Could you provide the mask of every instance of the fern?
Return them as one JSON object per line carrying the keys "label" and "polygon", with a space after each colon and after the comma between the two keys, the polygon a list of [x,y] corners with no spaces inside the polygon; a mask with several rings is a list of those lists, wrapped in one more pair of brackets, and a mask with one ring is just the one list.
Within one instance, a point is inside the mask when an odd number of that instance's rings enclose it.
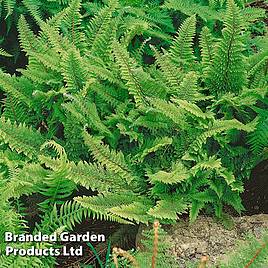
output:
{"label": "fern", "polygon": [[171,46],[170,52],[172,56],[172,58],[175,62],[176,63],[180,65],[183,63],[183,64],[192,63],[193,59],[194,59],[193,54],[192,47],[193,37],[195,33],[196,23],[196,17],[194,16],[190,16],[192,17],[187,18],[181,26],[179,30],[178,34],[173,43]]}
{"label": "fern", "polygon": [[1,140],[8,144],[12,150],[14,150],[19,153],[22,153],[31,158],[36,157],[37,157],[39,153],[39,149],[44,142],[45,140],[43,136],[38,132],[31,129],[25,126],[25,124],[21,124],[17,126],[12,124],[8,119],[7,121],[3,118],[1,118],[0,122],[0,126]]}
{"label": "fern", "polygon": [[11,55],[4,50],[5,49],[0,48],[0,56],[8,57],[12,57],[12,55]]}
{"label": "fern", "polygon": [[[250,24],[263,17],[264,11],[246,8],[242,1],[166,1],[162,7],[159,1],[128,1],[128,6],[117,0],[89,3],[80,0],[64,1],[41,1],[25,0],[16,7],[10,1],[3,14],[10,13],[7,18],[10,26],[19,17],[18,26],[20,49],[27,57],[27,66],[20,66],[13,75],[0,71],[1,106],[0,133],[0,189],[2,193],[0,215],[8,220],[7,228],[0,219],[3,231],[9,228],[15,232],[24,233],[27,223],[21,220],[25,211],[14,212],[18,204],[24,205],[25,196],[38,197],[37,204],[38,224],[28,232],[36,233],[40,231],[47,234],[65,229],[72,230],[86,219],[109,220],[125,224],[150,223],[157,219],[164,223],[173,223],[183,214],[188,214],[192,223],[203,210],[212,212],[218,217],[223,217],[226,205],[230,206],[240,213],[244,210],[240,195],[244,190],[243,185],[254,165],[265,158],[267,143],[266,131],[267,81],[267,52],[264,38],[250,35]],[[1,258],[4,267],[55,266],[55,258]],[[1,56],[8,56],[4,51],[12,51],[13,60],[17,59],[17,52],[4,43],[0,52]],[[149,263],[147,251],[144,258],[145,268]],[[181,13],[168,12],[168,8]],[[177,33],[173,29],[179,25]]]}
{"label": "fern", "polygon": [[225,22],[224,23],[225,27],[222,33],[223,37],[217,45],[214,58],[213,58],[211,67],[208,72],[208,84],[211,91],[216,95],[220,95],[227,91],[237,93],[239,93],[246,82],[246,76],[245,71],[240,67],[243,62],[243,57],[241,52],[243,51],[243,46],[241,38],[241,32],[243,28],[243,24],[241,15],[239,9],[233,1],[233,0],[228,1],[228,5]]}
{"label": "fern", "polygon": [[248,143],[249,143],[254,154],[261,154],[264,149],[267,148],[268,144],[268,120],[266,119],[265,119],[260,123],[258,124],[256,130],[249,135],[249,139]]}
{"label": "fern", "polygon": [[198,14],[202,19],[206,21],[213,20],[223,20],[223,12],[221,11],[216,12],[218,11],[212,9],[207,6],[202,5],[197,3],[193,0],[187,2],[182,0],[177,1],[173,0],[169,0],[165,2],[164,7],[168,9],[171,9],[179,11],[189,16],[196,14]]}
{"label": "fern", "polygon": [[134,97],[137,106],[141,106],[144,102],[144,95],[143,90],[135,74],[134,67],[135,69],[135,63],[130,58],[127,52],[116,42],[113,45],[113,52],[118,64],[120,67],[122,78],[127,81],[127,85],[129,89],[130,95],[131,93]]}
{"label": "fern", "polygon": [[187,203],[181,198],[181,196],[172,195],[170,196],[157,202],[157,205],[149,210],[149,215],[162,219],[168,219],[177,220],[178,218],[178,214],[182,214],[186,212],[188,207]]}
{"label": "fern", "polygon": [[84,133],[84,139],[86,144],[90,149],[93,154],[95,160],[96,160],[106,167],[108,169],[114,172],[119,175],[122,179],[127,181],[129,183],[135,178],[125,161],[124,156],[121,151],[117,153],[117,152],[110,150],[108,146],[106,145],[102,145],[98,139],[94,138],[89,134],[85,132]]}
{"label": "fern", "polygon": [[[124,192],[124,194],[108,194],[104,196],[100,195],[91,197],[76,197],[75,200],[84,207],[85,207],[91,210],[94,218],[106,220],[110,220],[118,222],[127,224],[131,224],[130,220],[123,219],[125,218],[129,218],[133,217],[133,211],[135,214],[135,208],[130,209],[130,212],[124,212],[129,214],[124,214],[123,218],[120,217],[113,213],[112,209],[120,208],[121,206],[125,206],[130,205],[137,200],[137,197],[129,192]],[[139,219],[143,222],[145,222],[140,219],[145,218],[143,213]],[[120,215],[122,215],[122,211],[121,213]]]}

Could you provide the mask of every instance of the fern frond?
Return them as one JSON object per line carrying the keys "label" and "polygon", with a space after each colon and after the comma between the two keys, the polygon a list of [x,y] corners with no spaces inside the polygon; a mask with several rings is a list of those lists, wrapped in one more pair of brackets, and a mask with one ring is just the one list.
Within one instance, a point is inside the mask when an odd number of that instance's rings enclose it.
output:
{"label": "fern frond", "polygon": [[9,95],[10,96],[7,96],[3,102],[4,106],[4,110],[2,114],[2,116],[11,121],[11,123],[16,123],[20,122],[22,123],[26,123],[30,122],[32,118],[31,117],[29,113],[29,108],[26,104],[21,102]]}
{"label": "fern frond", "polygon": [[204,119],[209,119],[207,118],[214,119],[213,114],[206,112],[205,114],[196,104],[192,103],[191,103],[185,100],[181,100],[176,98],[171,98],[171,102],[172,101],[177,104],[183,109],[189,113],[190,113],[196,117],[198,117]]}
{"label": "fern frond", "polygon": [[161,148],[166,146],[172,144],[172,138],[166,137],[162,137],[164,138],[157,138],[152,142],[151,146],[145,146],[147,147],[144,149],[138,154],[134,157],[139,161],[142,162],[147,155],[151,153],[155,152]]}
{"label": "fern frond", "polygon": [[241,65],[245,64],[244,59],[242,52],[243,50],[243,46],[241,38],[241,34],[243,27],[243,23],[239,8],[236,5],[233,0],[229,0],[227,6],[226,17],[224,21],[224,28],[222,32],[223,36],[215,49],[215,55],[213,59],[212,64],[208,72],[208,84],[210,89],[216,96],[220,95],[225,92],[230,92],[239,93],[246,82],[246,77],[245,68],[242,68]]}
{"label": "fern frond", "polygon": [[196,16],[194,15],[185,20],[181,26],[180,27],[177,36],[173,42],[170,49],[170,52],[172,56],[172,60],[179,66],[186,63],[188,64],[193,62],[194,58],[193,53],[193,47],[192,49],[194,34],[195,36],[196,20]]}
{"label": "fern frond", "polygon": [[[198,92],[198,88],[199,89],[197,85],[198,83],[198,78],[199,78],[196,72],[190,72],[186,74],[185,75],[180,84],[176,92],[174,92],[174,94],[176,97],[176,98],[187,101],[195,102],[206,98],[206,96],[205,96]],[[207,97],[208,99],[209,97],[209,96]]]}
{"label": "fern frond", "polygon": [[190,173],[188,169],[180,162],[176,162],[178,163],[175,163],[171,171],[172,172],[160,171],[156,172],[158,173],[152,174],[148,174],[149,178],[152,183],[160,182],[166,184],[175,184],[180,183],[186,180],[190,177]]}
{"label": "fern frond", "polygon": [[48,218],[43,220],[39,228],[46,229],[46,230],[50,229],[53,231],[60,228],[65,227],[69,230],[73,230],[73,229],[76,224],[80,224],[82,221],[90,216],[90,211],[77,202],[75,201],[66,201],[66,202],[62,204],[58,209],[56,205],[54,205],[53,209],[49,215],[47,216]]}
{"label": "fern frond", "polygon": [[26,52],[26,54],[30,54],[29,55],[33,52],[36,52],[41,50],[44,46],[36,36],[30,28],[24,16],[21,16],[19,19],[18,23],[19,39],[22,50]]}
{"label": "fern frond", "polygon": [[0,48],[0,56],[8,57],[12,57],[12,55],[6,52],[4,49]]}
{"label": "fern frond", "polygon": [[68,168],[64,166],[61,166],[49,174],[44,178],[43,182],[39,187],[38,191],[47,198],[46,199],[46,200],[39,204],[42,208],[45,211],[49,210],[51,206],[51,205],[58,204],[62,204],[64,199],[72,195],[73,191],[75,190],[76,186],[74,182],[67,179],[68,173]]}
{"label": "fern frond", "polygon": [[[16,4],[16,0],[4,0],[3,2],[4,6],[4,10],[5,9],[7,14],[6,15],[5,19],[6,19],[11,15],[12,15],[13,12]],[[2,2],[1,0],[0,4]]]}
{"label": "fern frond", "polygon": [[183,1],[185,0],[166,0],[164,6],[165,8],[174,10],[179,11],[189,16],[196,14],[200,17],[205,21],[216,20],[220,20],[222,21],[224,16],[222,12],[223,11],[217,11],[212,9],[211,7],[202,5],[193,0]]}
{"label": "fern frond", "polygon": [[66,83],[66,85],[68,92],[75,93],[79,92],[83,87],[85,80],[86,75],[85,68],[83,65],[83,63],[78,51],[74,48],[67,51],[66,52],[62,58],[61,64],[62,74]]}
{"label": "fern frond", "polygon": [[132,94],[138,107],[143,106],[144,102],[143,90],[140,84],[138,77],[136,76],[134,70],[135,72],[136,65],[133,59],[131,59],[127,51],[123,48],[121,46],[118,42],[114,42],[113,45],[113,52],[118,65],[120,66],[121,75],[124,80],[126,80],[129,92]]}
{"label": "fern frond", "polygon": [[156,218],[161,219],[165,219],[176,220],[178,219],[178,215],[185,213],[188,209],[188,204],[184,201],[182,197],[178,195],[171,195],[162,200],[158,201],[157,200],[157,205],[149,210],[148,214]]}
{"label": "fern frond", "polygon": [[116,152],[112,150],[109,149],[108,145],[103,145],[105,144],[100,143],[100,141],[93,137],[89,134],[84,131],[83,136],[85,143],[91,151],[94,157],[94,159],[103,165],[108,169],[114,172],[119,175],[122,179],[127,181],[129,184],[134,178],[134,177],[131,171],[125,161],[124,156],[122,152]]}
{"label": "fern frond", "polygon": [[2,187],[2,191],[1,198],[3,198],[3,200],[8,200],[12,198],[18,198],[22,196],[23,195],[30,195],[34,193],[38,192],[38,185],[41,185],[43,181],[49,173],[48,171],[44,169],[38,164],[28,164],[22,169],[17,169],[15,173],[13,173],[9,181]]}
{"label": "fern frond", "polygon": [[69,39],[71,43],[75,44],[78,47],[82,50],[84,49],[85,39],[85,34],[80,31],[81,29],[82,16],[80,12],[81,6],[81,0],[72,0],[67,8],[66,7],[65,13],[62,20],[62,24],[66,27],[65,34]]}
{"label": "fern frond", "polygon": [[3,91],[7,93],[16,99],[17,101],[25,103],[29,107],[31,106],[32,102],[31,92],[27,90],[30,83],[31,82],[26,80],[28,79],[19,79],[15,77],[5,73],[0,70],[0,87]]}
{"label": "fern frond", "polygon": [[156,111],[158,111],[164,115],[169,118],[180,127],[184,129],[187,125],[187,123],[185,119],[185,111],[179,107],[178,107],[174,104],[170,102],[168,102],[164,100],[154,98],[152,99],[153,98],[149,99],[150,104],[158,110]]}
{"label": "fern frond", "polygon": [[1,116],[0,122],[0,126],[1,140],[8,144],[11,149],[24,154],[30,158],[34,158],[35,157],[39,154],[39,150],[41,146],[45,141],[44,137],[37,131],[27,127],[23,124],[16,125],[11,123],[8,119],[7,121],[2,117]]}
{"label": "fern frond", "polygon": [[73,181],[77,184],[79,184],[88,189],[96,190],[100,192],[107,192],[112,189],[116,191],[122,189],[127,188],[127,184],[122,181],[121,178],[115,179],[116,174],[110,172],[100,165],[88,163],[80,161],[78,164],[71,162],[69,164],[70,168],[68,173],[67,178]]}
{"label": "fern frond", "polygon": [[169,54],[168,53],[162,54],[154,47],[152,46],[150,46],[154,53],[154,55],[156,59],[156,63],[160,68],[162,72],[164,79],[166,79],[168,83],[168,84],[172,89],[172,91],[176,92],[176,88],[177,89],[181,79],[180,78],[180,71],[173,63]]}
{"label": "fern frond", "polygon": [[258,155],[261,154],[264,149],[268,147],[268,119],[265,119],[257,125],[257,127],[255,131],[249,134],[249,138],[248,142],[250,146],[253,153]]}
{"label": "fern frond", "polygon": [[28,10],[31,15],[35,20],[38,24],[43,20],[41,11],[40,10],[40,3],[36,2],[38,1],[32,0],[24,0],[22,1],[24,5]]}
{"label": "fern frond", "polygon": [[212,63],[212,61],[214,57],[213,38],[213,37],[208,27],[203,27],[202,31],[201,32],[200,44],[201,48],[202,66],[202,69],[205,76],[207,76],[207,72],[209,67]]}
{"label": "fern frond", "polygon": [[136,201],[130,204],[126,205],[122,205],[119,207],[114,207],[109,210],[109,211],[118,216],[129,220],[138,223],[143,223],[148,224],[148,221],[152,221],[153,218],[147,214],[147,213],[151,206],[152,205],[149,199],[145,199],[140,202]]}
{"label": "fern frond", "polygon": [[116,193],[111,194],[101,195],[90,197],[76,197],[73,199],[82,205],[82,206],[91,210],[94,218],[112,221],[115,221],[121,223],[127,224],[131,224],[131,221],[123,219],[114,214],[110,211],[113,207],[114,208],[126,205],[130,205],[134,202],[137,201],[137,196],[134,196],[132,192],[125,192],[121,194],[114,194]]}
{"label": "fern frond", "polygon": [[90,43],[90,48],[92,55],[97,55],[103,58],[108,57],[111,49],[112,40],[115,36],[114,29],[117,22],[115,18],[112,21],[112,15],[118,5],[118,1],[110,1],[110,5],[101,9],[89,23],[87,34],[89,45]]}
{"label": "fern frond", "polygon": [[103,123],[100,117],[95,104],[90,102],[88,98],[84,98],[82,97],[78,94],[77,94],[73,96],[71,94],[70,99],[73,101],[62,105],[65,109],[66,111],[70,112],[73,117],[84,126],[86,125],[97,131],[102,135],[104,135],[108,137],[112,137],[113,135],[106,125]]}
{"label": "fern frond", "polygon": [[233,120],[219,120],[215,121],[213,125],[196,139],[191,146],[191,148],[195,151],[201,149],[202,145],[205,144],[208,138],[229,130],[234,129],[242,130],[246,132],[250,132],[254,131],[254,126],[252,125],[245,125],[237,120],[235,119],[231,119]]}

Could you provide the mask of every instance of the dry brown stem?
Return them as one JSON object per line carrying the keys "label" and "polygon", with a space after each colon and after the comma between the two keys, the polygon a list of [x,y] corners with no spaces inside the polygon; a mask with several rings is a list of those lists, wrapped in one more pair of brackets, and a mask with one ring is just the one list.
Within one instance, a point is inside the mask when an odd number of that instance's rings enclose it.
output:
{"label": "dry brown stem", "polygon": [[208,256],[203,256],[201,259],[200,263],[198,267],[199,268],[206,268],[207,264],[209,259]]}
{"label": "dry brown stem", "polygon": [[135,268],[140,268],[140,267],[137,261],[136,260],[131,254],[124,250],[120,248],[115,248],[117,247],[113,248],[113,258],[116,268],[120,267],[118,265],[118,261],[117,256],[121,256],[128,260],[132,263]]}
{"label": "dry brown stem", "polygon": [[159,237],[158,233],[159,229],[159,221],[156,220],[154,223],[153,228],[154,226],[154,238],[153,247],[152,264],[152,268],[155,268],[156,266],[156,261],[158,249],[158,241]]}

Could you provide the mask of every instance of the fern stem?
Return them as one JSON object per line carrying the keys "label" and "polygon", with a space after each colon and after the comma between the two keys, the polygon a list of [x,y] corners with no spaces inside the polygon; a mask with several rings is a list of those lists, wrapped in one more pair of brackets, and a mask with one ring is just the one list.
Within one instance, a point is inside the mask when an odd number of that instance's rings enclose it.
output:
{"label": "fern stem", "polygon": [[10,97],[9,95],[11,107],[12,108],[12,112],[14,116],[14,120],[17,124],[18,123],[17,118],[16,112],[14,107],[14,103],[13,103],[11,95]]}

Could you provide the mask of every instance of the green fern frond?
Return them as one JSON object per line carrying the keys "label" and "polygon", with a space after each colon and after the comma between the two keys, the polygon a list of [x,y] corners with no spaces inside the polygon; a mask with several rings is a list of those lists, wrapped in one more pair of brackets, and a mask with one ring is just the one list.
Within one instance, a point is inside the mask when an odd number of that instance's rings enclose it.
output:
{"label": "green fern frond", "polygon": [[201,32],[200,44],[201,48],[202,66],[203,74],[204,72],[205,77],[207,76],[207,72],[209,68],[209,67],[212,63],[213,57],[214,59],[213,37],[208,27],[203,27],[202,31]]}
{"label": "green fern frond", "polygon": [[62,58],[61,63],[62,74],[66,83],[66,85],[68,92],[75,93],[79,92],[82,89],[85,82],[86,73],[85,68],[83,65],[83,63],[78,51],[75,49],[71,49],[67,51],[66,52]]}
{"label": "green fern frond", "polygon": [[215,121],[213,125],[196,139],[191,146],[191,148],[195,151],[201,149],[203,144],[205,144],[208,138],[229,130],[234,129],[242,130],[246,132],[250,132],[254,131],[255,126],[253,125],[245,125],[237,120],[235,119],[231,119],[233,120],[219,120]]}
{"label": "green fern frond", "polygon": [[192,71],[185,74],[176,92],[174,92],[175,97],[182,100],[194,102],[202,100],[204,100],[207,98],[209,98],[209,96],[205,96],[201,94],[198,90],[199,90],[198,85],[198,81],[199,77],[197,73]]}
{"label": "green fern frond", "polygon": [[178,195],[171,195],[162,200],[158,201],[157,200],[157,205],[149,210],[148,214],[156,218],[161,219],[165,219],[176,220],[178,219],[178,215],[185,213],[188,209],[188,204],[184,201],[182,197]]}
{"label": "green fern frond", "polygon": [[241,10],[241,14],[242,16],[246,27],[248,27],[252,22],[265,18],[265,10],[261,8],[258,8],[248,7]]}
{"label": "green fern frond", "polygon": [[39,187],[38,192],[45,196],[46,200],[39,204],[41,208],[45,211],[50,210],[51,206],[51,205],[58,204],[62,204],[65,199],[70,196],[71,196],[76,187],[75,183],[74,182],[67,179],[68,174],[68,170],[67,168],[63,166],[64,167],[59,167],[44,178],[43,182]]}
{"label": "green fern frond", "polygon": [[65,13],[62,20],[62,24],[66,27],[65,31],[65,35],[69,38],[70,42],[77,45],[81,50],[83,50],[85,42],[85,35],[79,30],[81,30],[82,16],[80,12],[81,6],[81,0],[72,0],[69,5],[65,10]]}
{"label": "green fern frond", "polygon": [[24,103],[20,102],[16,99],[9,95],[10,96],[7,96],[3,102],[4,106],[4,110],[2,114],[2,116],[11,121],[11,123],[16,123],[20,122],[22,123],[26,123],[26,124],[32,120],[31,116],[29,113],[29,107]]}
{"label": "green fern frond", "polygon": [[62,105],[65,109],[66,111],[70,112],[73,117],[84,126],[86,125],[97,131],[102,135],[104,135],[108,137],[113,137],[113,135],[106,125],[103,122],[100,117],[95,104],[91,103],[89,99],[85,97],[85,98],[82,97],[78,94],[71,96],[68,97],[73,101]]}
{"label": "green fern frond", "polygon": [[127,90],[120,89],[120,93],[114,86],[110,85],[104,85],[97,83],[91,88],[100,96],[100,97],[105,103],[109,103],[113,108],[117,107],[127,98],[128,94]]}
{"label": "green fern frond", "polygon": [[[16,4],[16,0],[4,0],[3,2],[4,8],[7,14],[6,15],[5,19],[6,19],[11,15],[12,15],[13,12]],[[2,0],[0,3],[1,5]]]}
{"label": "green fern frond", "polygon": [[151,46],[150,46],[154,53],[154,55],[156,59],[156,63],[160,68],[162,72],[164,79],[166,79],[173,92],[176,92],[181,79],[180,78],[180,70],[172,63],[170,55],[167,53],[161,54],[155,47]]}
{"label": "green fern frond", "polygon": [[150,146],[145,146],[147,147],[140,152],[140,153],[135,156],[139,162],[142,162],[147,155],[151,153],[155,152],[161,148],[166,146],[172,144],[172,138],[166,137],[162,137],[164,138],[156,138],[152,143]]}
{"label": "green fern frond", "polygon": [[241,38],[241,34],[243,27],[243,21],[239,9],[233,0],[229,0],[227,6],[226,17],[224,21],[224,28],[222,32],[223,37],[222,38],[217,45],[215,49],[215,55],[213,59],[212,64],[208,71],[208,84],[211,92],[213,92],[216,96],[220,95],[225,92],[230,92],[239,93],[246,82],[246,77],[245,68],[241,68],[241,64],[245,64],[243,54],[242,56],[243,46]]}
{"label": "green fern frond", "polygon": [[94,159],[103,165],[108,169],[113,172],[114,172],[119,175],[122,179],[127,181],[129,184],[134,178],[134,176],[128,166],[125,160],[123,153],[121,151],[117,152],[113,150],[110,150],[108,145],[103,145],[100,141],[93,137],[85,131],[84,130],[83,135],[83,136],[85,143],[92,153],[94,157]]}
{"label": "green fern frond", "polygon": [[34,158],[35,157],[39,154],[39,150],[41,146],[45,141],[44,137],[37,131],[27,127],[26,126],[25,124],[21,124],[17,125],[13,124],[8,120],[7,121],[2,117],[1,116],[0,123],[0,128],[1,140],[8,144],[11,149],[24,154],[30,158]]}
{"label": "green fern frond", "polygon": [[180,107],[189,113],[190,113],[196,117],[198,117],[204,119],[212,119],[214,118],[212,113],[206,112],[205,114],[196,104],[192,103],[191,103],[185,100],[181,100],[176,98],[171,98],[171,101],[174,103],[178,104],[179,106]]}
{"label": "green fern frond", "polygon": [[35,0],[24,0],[22,1],[24,5],[28,10],[31,15],[36,21],[38,23],[42,22],[43,18],[42,19],[42,14],[40,10],[40,2],[38,2]]}
{"label": "green fern frond", "polygon": [[82,206],[91,210],[94,218],[106,220],[119,222],[120,223],[129,224],[133,223],[131,221],[123,219],[120,217],[114,214],[110,211],[113,208],[119,207],[121,206],[130,205],[134,202],[137,201],[137,196],[133,195],[133,193],[131,192],[122,192],[122,194],[114,194],[116,193],[111,194],[101,195],[90,197],[76,197],[73,199],[82,205]]}
{"label": "green fern frond", "polygon": [[100,44],[101,39],[105,37],[103,36],[108,33],[107,32],[109,26],[111,22],[112,16],[113,11],[117,8],[119,2],[115,1],[110,1],[110,6],[107,6],[99,10],[99,11],[90,21],[88,26],[87,35],[88,41],[89,43],[92,47],[94,52],[96,52],[95,50]]}
{"label": "green fern frond", "polygon": [[180,27],[177,36],[173,42],[170,49],[170,52],[172,56],[172,60],[179,66],[183,64],[187,64],[192,63],[195,58],[193,55],[193,47],[192,49],[194,34],[195,36],[196,20],[196,16],[194,15],[185,20],[181,26]]}
{"label": "green fern frond", "polygon": [[18,23],[19,39],[22,50],[26,52],[26,54],[30,54],[29,55],[33,52],[36,52],[42,50],[41,48],[45,47],[44,46],[32,31],[29,26],[24,16],[21,16],[19,19]]}
{"label": "green fern frond", "polygon": [[71,162],[69,164],[70,169],[68,173],[67,178],[84,187],[88,189],[96,190],[100,192],[107,192],[112,189],[116,191],[122,189],[127,188],[127,184],[122,181],[120,177],[118,179],[115,184],[115,178],[116,174],[110,172],[100,165],[80,161],[78,164]]}
{"label": "green fern frond", "polygon": [[268,148],[268,119],[266,119],[257,125],[257,126],[256,130],[253,132],[249,134],[249,138],[248,142],[250,146],[253,153],[259,155],[263,152],[264,148]]}
{"label": "green fern frond", "polygon": [[184,166],[182,162],[178,162],[174,164],[172,169],[171,172],[161,171],[156,172],[158,173],[152,174],[148,174],[149,178],[152,183],[160,182],[166,184],[175,184],[180,183],[190,178],[190,173],[188,169]]}
{"label": "green fern frond", "polygon": [[74,201],[66,201],[66,202],[62,204],[58,209],[56,205],[54,205],[53,209],[50,214],[47,215],[43,220],[41,224],[41,225],[37,227],[42,229],[49,230],[53,231],[60,228],[65,227],[69,230],[73,230],[73,229],[76,224],[80,224],[82,221],[90,216],[90,211],[86,208],[82,207],[81,204],[78,203]]}
{"label": "green fern frond", "polygon": [[30,84],[31,85],[30,81],[24,78],[25,79],[19,79],[15,77],[5,73],[0,70],[0,87],[3,91],[7,93],[16,99],[17,101],[25,103],[29,107],[30,107],[32,103],[32,99],[31,92],[28,91],[29,85]]}
{"label": "green fern frond", "polygon": [[38,190],[38,185],[41,185],[43,181],[49,173],[49,172],[44,169],[38,164],[28,164],[22,169],[17,169],[15,173],[12,174],[10,180],[1,188],[2,190],[1,198],[4,200],[8,200],[12,198],[18,198],[22,196],[23,195],[30,195],[37,192]]}
{"label": "green fern frond", "polygon": [[205,203],[204,202],[196,201],[198,200],[193,200],[191,203],[189,215],[190,221],[192,223],[196,220],[200,212],[200,210],[204,208],[205,207]]}
{"label": "green fern frond", "polygon": [[164,7],[168,9],[172,9],[180,12],[189,16],[196,14],[200,17],[205,21],[217,20],[221,20],[222,21],[224,16],[222,11],[217,11],[212,9],[211,7],[202,5],[193,0],[183,1],[185,0],[167,0],[169,1],[165,1]]}
{"label": "green fern frond", "polygon": [[222,166],[221,160],[216,158],[215,156],[212,156],[207,159],[199,161],[192,169],[193,170],[205,170],[203,169],[209,170],[207,169],[219,170]]}
{"label": "green fern frond", "polygon": [[89,23],[87,34],[89,45],[90,43],[90,50],[93,55],[97,55],[102,58],[109,57],[111,49],[112,40],[115,36],[114,30],[117,23],[117,19],[113,18],[112,20],[113,11],[114,12],[118,5],[118,1],[110,1],[110,5],[101,9]]}
{"label": "green fern frond", "polygon": [[144,104],[145,100],[144,102],[143,90],[141,86],[138,78],[135,74],[135,71],[136,65],[133,59],[131,59],[128,53],[118,42],[114,42],[113,45],[113,52],[117,63],[120,67],[121,75],[123,79],[127,82],[126,84],[130,93],[131,94],[132,94],[135,100],[137,106],[140,107]]}
{"label": "green fern frond", "polygon": [[114,207],[109,210],[111,212],[119,217],[138,223],[143,223],[148,224],[148,221],[152,221],[153,218],[147,214],[148,211],[151,207],[151,202],[149,199],[145,199],[140,202],[136,201],[130,204],[124,205],[126,204],[119,206],[121,207]]}
{"label": "green fern frond", "polygon": [[154,99],[150,98],[149,101],[152,106],[156,108],[156,110],[163,114],[165,116],[169,118],[180,127],[183,129],[187,126],[185,111],[176,105],[170,102],[168,102],[164,100],[153,98]]}
{"label": "green fern frond", "polygon": [[6,52],[4,49],[0,48],[0,56],[8,57],[12,57],[12,55]]}

